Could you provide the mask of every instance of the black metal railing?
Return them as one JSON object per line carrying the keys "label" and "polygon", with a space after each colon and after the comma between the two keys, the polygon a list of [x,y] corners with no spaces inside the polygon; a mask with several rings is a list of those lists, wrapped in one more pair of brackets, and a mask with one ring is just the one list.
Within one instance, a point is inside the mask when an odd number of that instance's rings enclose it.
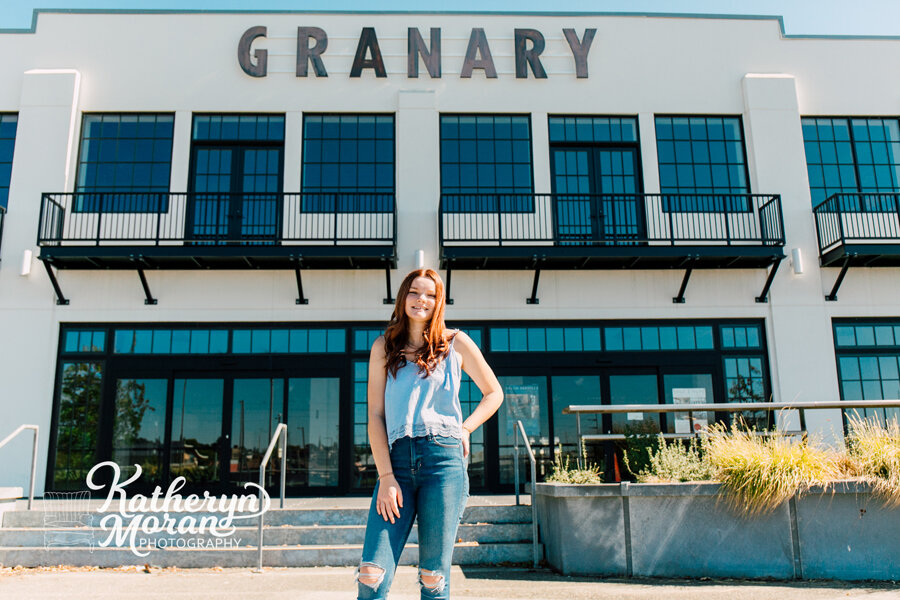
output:
{"label": "black metal railing", "polygon": [[396,244],[396,203],[392,193],[339,192],[289,193],[155,193],[84,192],[80,193],[43,193],[37,241],[39,246],[70,245],[126,245],[134,243],[145,245],[195,244],[200,245],[274,245],[295,242],[329,245],[347,243]]}
{"label": "black metal railing", "polygon": [[780,195],[769,194],[444,194],[441,198],[439,227],[442,241],[506,244],[535,243],[541,245],[621,246],[626,245],[681,245],[693,243],[727,245],[783,246],[785,241]]}
{"label": "black metal railing", "polygon": [[821,256],[840,245],[851,243],[900,243],[900,193],[835,193],[813,209],[815,216],[819,248]]}

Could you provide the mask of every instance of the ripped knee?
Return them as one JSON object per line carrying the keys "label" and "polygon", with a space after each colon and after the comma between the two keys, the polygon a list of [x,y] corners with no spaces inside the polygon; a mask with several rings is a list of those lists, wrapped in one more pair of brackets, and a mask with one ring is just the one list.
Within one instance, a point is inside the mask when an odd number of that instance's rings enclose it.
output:
{"label": "ripped knee", "polygon": [[373,589],[377,589],[384,579],[385,574],[385,570],[377,564],[369,562],[364,562],[356,568],[355,575],[357,581]]}
{"label": "ripped knee", "polygon": [[438,572],[420,568],[419,571],[419,582],[423,588],[428,590],[433,593],[437,594],[443,591],[445,586],[445,580],[444,575]]}

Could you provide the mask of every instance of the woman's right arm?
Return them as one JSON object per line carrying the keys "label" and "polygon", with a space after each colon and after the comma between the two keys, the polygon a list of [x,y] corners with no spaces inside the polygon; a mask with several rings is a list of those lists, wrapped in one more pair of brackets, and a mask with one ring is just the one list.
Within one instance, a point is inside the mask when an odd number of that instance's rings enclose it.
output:
{"label": "woman's right arm", "polygon": [[385,368],[386,358],[384,339],[381,335],[373,344],[370,354],[367,391],[368,421],[367,429],[373,456],[379,476],[380,483],[378,496],[376,500],[376,511],[386,520],[390,520],[393,524],[395,517],[400,517],[399,508],[403,506],[402,494],[395,478],[392,474],[392,464],[389,451],[385,418],[385,396],[386,374]]}

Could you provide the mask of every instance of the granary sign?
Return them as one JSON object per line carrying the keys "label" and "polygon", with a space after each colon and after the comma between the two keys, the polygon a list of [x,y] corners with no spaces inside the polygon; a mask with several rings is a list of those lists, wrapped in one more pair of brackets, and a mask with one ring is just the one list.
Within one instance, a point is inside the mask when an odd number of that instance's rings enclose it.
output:
{"label": "granary sign", "polygon": [[[296,77],[308,77],[311,71],[317,77],[328,77],[324,58],[328,47],[328,34],[319,27],[297,27]],[[431,78],[442,78],[441,52],[441,28],[431,28],[427,45],[418,28],[408,28],[407,78],[418,78],[420,58]],[[545,37],[537,29],[514,29],[515,78],[526,79],[530,70],[533,77],[539,79],[548,78],[540,58],[545,46]],[[243,33],[238,44],[238,61],[243,71],[254,78],[267,76],[268,50],[258,47],[267,34],[267,27],[255,26]],[[460,72],[460,78],[471,78],[474,70],[480,70],[490,80],[498,77],[492,56],[490,44],[482,28],[472,28],[464,60]],[[370,68],[376,77],[387,77],[375,29],[366,26],[361,32],[350,72],[350,78],[359,77]],[[588,54],[597,29],[587,28],[580,38],[573,28],[562,29],[573,59],[577,78],[588,78]]]}

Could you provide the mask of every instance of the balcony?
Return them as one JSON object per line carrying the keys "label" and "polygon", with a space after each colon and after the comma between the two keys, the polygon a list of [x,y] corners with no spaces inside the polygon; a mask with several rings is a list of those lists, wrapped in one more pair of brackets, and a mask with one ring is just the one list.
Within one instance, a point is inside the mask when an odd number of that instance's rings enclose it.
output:
{"label": "balcony", "polygon": [[821,266],[900,266],[900,193],[839,193],[831,196],[814,208]]}
{"label": "balcony", "polygon": [[42,260],[59,269],[134,269],[136,265],[150,269],[259,269],[312,268],[336,269],[353,268],[383,268],[396,266],[396,208],[393,194],[320,192],[287,194],[175,193],[53,193],[43,194],[37,242]]}
{"label": "balcony", "polygon": [[37,241],[41,258],[55,290],[58,304],[69,304],[52,269],[136,269],[146,296],[145,304],[156,304],[143,271],[148,269],[294,269],[298,292],[297,304],[308,304],[303,292],[301,269],[385,269],[387,294],[384,303],[391,304],[390,268],[396,268],[396,206],[393,194],[326,192],[284,194],[262,193],[51,193],[43,194]]}
{"label": "balcony", "polygon": [[758,302],[764,302],[776,270],[784,256],[784,227],[779,195],[738,194],[444,194],[441,199],[439,223],[441,244],[441,268],[449,269],[534,269],[535,277],[530,303],[537,303],[536,292],[540,269],[685,269],[682,287],[673,302],[684,303],[684,292],[692,270],[696,268],[765,268],[772,266]]}
{"label": "balcony", "polygon": [[441,199],[440,225],[442,266],[464,269],[503,269],[532,268],[537,261],[546,268],[560,269],[677,268],[689,264],[697,268],[740,268],[765,267],[783,257],[784,233],[779,195],[721,194],[698,195],[649,194],[582,195],[574,194],[445,194]]}

